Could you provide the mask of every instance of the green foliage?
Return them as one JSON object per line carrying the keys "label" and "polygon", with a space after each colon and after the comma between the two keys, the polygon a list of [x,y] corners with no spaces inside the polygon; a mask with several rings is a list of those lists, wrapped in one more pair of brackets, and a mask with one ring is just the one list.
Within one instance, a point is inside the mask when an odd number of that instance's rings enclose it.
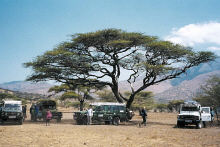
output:
{"label": "green foliage", "polygon": [[158,108],[160,112],[164,112],[163,111],[167,110],[167,106],[169,105],[165,104],[160,103],[162,104],[157,104],[156,106],[157,110]]}
{"label": "green foliage", "polygon": [[[79,86],[81,85],[74,85],[74,83],[73,83],[68,85],[66,84],[62,84],[59,86],[55,86],[50,88],[48,92],[52,92],[59,93],[64,92],[60,98],[61,101],[63,101],[67,99],[76,99],[80,100],[87,99],[93,99],[93,98],[90,94],[90,89],[94,87]],[[95,87],[94,88],[95,90]]]}
{"label": "green foliage", "polygon": [[108,102],[117,102],[114,95],[112,91],[107,90],[104,90],[100,91],[96,93],[100,99],[101,101]]}
{"label": "green foliage", "polygon": [[60,98],[61,101],[63,101],[67,99],[75,99],[79,97],[79,95],[74,92],[70,91],[68,92],[66,92],[63,94],[62,95]]}
{"label": "green foliage", "polygon": [[[78,101],[73,102],[69,101],[65,101],[64,103],[65,107],[73,107],[78,109],[79,107],[80,109],[80,102]],[[85,102],[83,104],[84,109],[85,107],[88,108],[89,106],[89,104]]]}
{"label": "green foliage", "polygon": [[13,100],[15,100],[22,101],[22,105],[26,105],[28,102],[26,99],[22,98],[13,98]]}
{"label": "green foliage", "polygon": [[172,100],[171,102],[170,100],[167,106],[167,107],[169,110],[169,111],[173,112],[174,110],[178,112],[180,108],[180,105],[184,103],[184,100]]}
{"label": "green foliage", "polygon": [[7,98],[15,98],[15,96],[11,94],[7,93],[0,93],[0,100]]}
{"label": "green foliage", "polygon": [[[152,110],[154,108],[155,104],[153,96],[153,93],[151,92],[143,91],[139,93],[135,96],[135,100],[133,102],[131,107],[136,110],[137,110],[144,107],[148,110]],[[124,95],[128,97],[130,94],[129,92],[125,92]]]}
{"label": "green foliage", "polygon": [[53,92],[58,93],[63,92],[71,89],[65,84],[61,84],[60,86],[54,86],[49,89],[48,92]]}
{"label": "green foliage", "polygon": [[202,105],[205,106],[214,106],[215,108],[220,106],[220,77],[214,76],[212,77],[208,80],[204,86],[201,86],[202,92],[202,93],[195,98],[193,99],[197,101]]}

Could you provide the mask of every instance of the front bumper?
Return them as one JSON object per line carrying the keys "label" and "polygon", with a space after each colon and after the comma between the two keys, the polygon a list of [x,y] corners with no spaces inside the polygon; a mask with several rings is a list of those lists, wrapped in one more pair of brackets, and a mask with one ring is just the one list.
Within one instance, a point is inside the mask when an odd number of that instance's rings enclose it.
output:
{"label": "front bumper", "polygon": [[179,119],[177,120],[179,123],[183,123],[187,125],[188,124],[196,124],[200,122],[200,120],[186,119]]}

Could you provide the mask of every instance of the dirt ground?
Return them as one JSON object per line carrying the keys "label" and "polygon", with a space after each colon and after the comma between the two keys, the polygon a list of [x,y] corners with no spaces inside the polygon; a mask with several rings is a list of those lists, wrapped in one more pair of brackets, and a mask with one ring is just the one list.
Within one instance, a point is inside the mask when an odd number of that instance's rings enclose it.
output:
{"label": "dirt ground", "polygon": [[[138,125],[141,121],[141,117],[136,115],[131,122],[122,123],[118,126],[106,125],[92,125],[88,126],[80,125],[75,125],[73,119],[72,113],[64,113],[63,116],[62,123],[57,123],[54,119],[49,126],[45,126],[45,122],[31,122],[29,116],[25,121],[23,125],[19,125],[7,124],[0,127],[0,147],[24,147],[28,146],[35,147],[45,147],[47,146],[54,147],[106,147],[110,146],[117,147],[146,147],[151,146],[156,147],[160,146],[161,147],[189,146],[198,147],[202,146],[206,147],[209,146],[213,146],[220,147],[220,128],[216,126],[214,127],[209,127],[200,129],[196,129],[192,126],[183,129],[175,128],[177,114],[173,113],[148,113],[148,123],[146,127],[140,127]],[[72,111],[63,109],[62,111]]]}

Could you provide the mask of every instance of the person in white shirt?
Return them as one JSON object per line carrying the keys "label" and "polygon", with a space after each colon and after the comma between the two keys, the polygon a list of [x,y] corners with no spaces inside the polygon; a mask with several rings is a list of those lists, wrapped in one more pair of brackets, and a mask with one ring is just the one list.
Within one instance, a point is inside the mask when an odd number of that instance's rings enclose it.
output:
{"label": "person in white shirt", "polygon": [[92,121],[93,111],[91,105],[90,107],[87,111],[87,124],[90,125],[91,125]]}

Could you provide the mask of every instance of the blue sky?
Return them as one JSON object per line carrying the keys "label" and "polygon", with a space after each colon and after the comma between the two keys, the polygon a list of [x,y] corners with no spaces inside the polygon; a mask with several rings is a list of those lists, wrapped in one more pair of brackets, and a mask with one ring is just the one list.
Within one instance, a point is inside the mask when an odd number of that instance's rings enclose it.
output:
{"label": "blue sky", "polygon": [[46,51],[51,49],[61,42],[70,39],[70,35],[76,33],[82,33],[94,31],[107,28],[115,28],[122,29],[129,32],[135,31],[144,33],[148,35],[158,36],[159,38],[169,40],[178,43],[191,46],[197,50],[201,49],[213,51],[220,56],[220,0],[61,0],[0,0],[0,83],[18,80],[25,80],[26,76],[30,74],[30,69],[25,69],[22,65],[22,63],[30,61],[35,57],[42,54]]}

